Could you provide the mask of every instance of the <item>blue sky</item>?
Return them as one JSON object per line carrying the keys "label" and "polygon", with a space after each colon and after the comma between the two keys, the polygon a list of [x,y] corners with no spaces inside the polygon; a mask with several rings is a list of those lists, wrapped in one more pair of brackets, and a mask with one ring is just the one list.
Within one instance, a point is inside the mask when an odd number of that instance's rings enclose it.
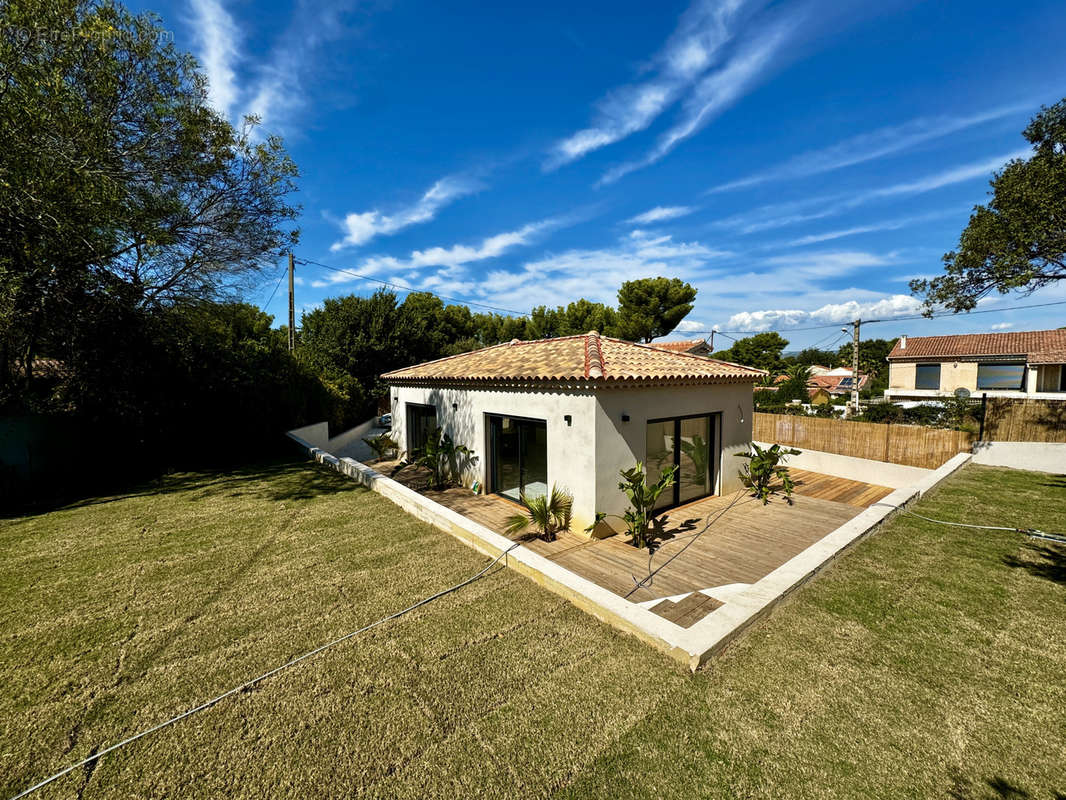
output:
{"label": "blue sky", "polygon": [[[825,0],[521,4],[394,2],[195,0],[133,5],[158,12],[180,47],[197,54],[211,82],[212,103],[232,119],[255,111],[268,131],[280,133],[301,170],[302,241],[296,256],[478,303],[518,311],[585,298],[612,303],[623,280],[654,275],[681,276],[700,291],[686,331],[746,331],[833,325],[856,316],[887,319],[915,313],[906,280],[940,272],[940,255],[954,246],[974,204],[984,202],[992,169],[1026,150],[1020,132],[1034,112],[1066,95],[1066,18],[1060,0],[831,3]],[[885,322],[863,329],[866,337],[1066,326],[1066,306],[939,319]],[[329,296],[374,291],[368,282],[308,265],[298,268],[297,306],[310,309]],[[985,308],[1065,300],[1063,287],[987,301]],[[787,333],[793,347],[838,344],[839,328]],[[286,313],[283,289],[266,307],[280,322]],[[262,304],[275,286],[272,278],[250,301]]]}

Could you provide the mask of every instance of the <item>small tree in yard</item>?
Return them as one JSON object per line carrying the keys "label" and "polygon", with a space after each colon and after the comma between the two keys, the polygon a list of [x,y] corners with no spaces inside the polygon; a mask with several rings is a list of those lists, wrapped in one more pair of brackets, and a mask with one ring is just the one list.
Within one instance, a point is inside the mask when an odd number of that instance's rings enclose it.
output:
{"label": "small tree in yard", "polygon": [[774,492],[772,482],[776,479],[780,479],[786,500],[792,505],[791,497],[794,486],[787,467],[782,464],[787,456],[801,454],[799,450],[792,448],[782,448],[778,443],[764,449],[752,441],[750,453],[736,455],[750,460],[739,473],[745,485],[752,489],[755,496],[762,500],[764,505],[768,504]]}
{"label": "small tree in yard", "polygon": [[567,490],[558,488],[553,485],[549,494],[528,498],[522,494],[522,501],[526,508],[525,513],[517,513],[508,518],[505,531],[509,535],[520,533],[528,527],[534,527],[542,539],[553,541],[556,537],[557,532],[569,529],[572,511],[573,497]]}
{"label": "small tree in yard", "polygon": [[655,484],[648,485],[644,465],[638,461],[634,468],[619,472],[623,479],[618,486],[630,501],[631,507],[625,511],[621,517],[597,511],[593,524],[586,528],[586,532],[591,532],[597,524],[610,515],[623,520],[635,546],[642,549],[647,546],[647,535],[655,506],[662,493],[673,485],[678,468],[675,464],[664,470]]}
{"label": "small tree in yard", "polygon": [[455,444],[449,435],[439,427],[434,429],[426,441],[423,453],[414,463],[427,468],[431,471],[433,488],[439,489],[445,486],[449,476],[454,475],[458,470],[458,458],[461,456],[472,460],[474,456],[471,450],[463,445]]}

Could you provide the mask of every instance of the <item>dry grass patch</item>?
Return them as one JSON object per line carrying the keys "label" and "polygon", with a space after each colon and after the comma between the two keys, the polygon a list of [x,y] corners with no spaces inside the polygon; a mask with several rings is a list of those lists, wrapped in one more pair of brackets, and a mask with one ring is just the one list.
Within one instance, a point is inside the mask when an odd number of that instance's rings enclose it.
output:
{"label": "dry grass patch", "polygon": [[[40,796],[178,796],[543,797],[1051,797],[1066,789],[1061,743],[1066,739],[1066,551],[1017,536],[946,528],[905,516],[843,558],[706,671],[693,677],[647,647],[608,628],[506,569],[299,666],[50,786]],[[301,463],[264,465],[233,473],[170,476],[135,493],[0,523],[0,796],[10,796],[44,776],[342,633],[348,632],[477,572],[487,559],[326,468]],[[919,511],[945,518],[1066,530],[1066,481],[1046,475],[969,467],[920,504]]]}

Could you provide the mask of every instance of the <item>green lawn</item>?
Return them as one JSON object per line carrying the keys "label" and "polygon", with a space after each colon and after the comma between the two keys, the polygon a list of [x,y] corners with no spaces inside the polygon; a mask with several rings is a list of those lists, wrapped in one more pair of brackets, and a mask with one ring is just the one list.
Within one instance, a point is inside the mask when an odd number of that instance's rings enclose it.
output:
{"label": "green lawn", "polygon": [[[843,797],[1048,798],[1066,792],[1066,549],[1011,534],[949,528],[902,516],[835,564],[707,669],[694,676],[638,641],[616,632],[504,568],[460,591],[345,644],[57,782],[38,794],[55,798],[352,796],[389,798],[484,797]],[[478,571],[488,560],[324,467],[290,462],[230,473],[174,475],[135,492],[0,524],[0,795],[6,798],[58,769],[338,635],[348,632]],[[916,508],[942,518],[1066,531],[1066,478],[968,466]]]}

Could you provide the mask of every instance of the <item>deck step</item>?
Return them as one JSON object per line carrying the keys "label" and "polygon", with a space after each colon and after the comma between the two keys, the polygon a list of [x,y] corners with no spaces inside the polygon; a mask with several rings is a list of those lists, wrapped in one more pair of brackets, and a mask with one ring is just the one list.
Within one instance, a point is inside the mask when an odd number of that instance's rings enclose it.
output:
{"label": "deck step", "polygon": [[682,627],[690,627],[710,613],[723,605],[720,601],[699,592],[693,592],[676,603],[667,599],[651,607],[651,611],[668,620]]}

